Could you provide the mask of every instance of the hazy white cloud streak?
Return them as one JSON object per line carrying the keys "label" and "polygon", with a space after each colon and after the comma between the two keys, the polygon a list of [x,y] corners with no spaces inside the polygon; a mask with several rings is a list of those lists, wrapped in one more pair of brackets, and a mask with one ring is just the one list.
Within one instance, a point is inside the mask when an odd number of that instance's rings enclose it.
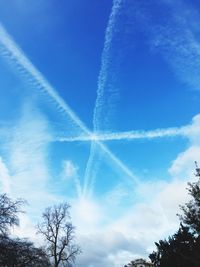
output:
{"label": "hazy white cloud streak", "polygon": [[81,196],[81,192],[82,194],[81,189],[82,191],[81,186],[80,180],[78,174],[78,169],[74,164],[73,162],[69,160],[65,160],[63,163],[63,170],[62,177],[63,175],[63,180],[67,180],[73,178],[73,182],[74,181],[77,194],[78,198],[82,197]]}
{"label": "hazy white cloud streak", "polygon": [[[192,5],[188,5],[185,1],[179,1],[163,0],[159,2],[153,1],[148,1],[145,9],[140,13],[140,19],[145,29],[150,37],[150,42],[153,49],[163,56],[163,57],[170,66],[179,80],[191,89],[200,90],[200,49],[199,36],[200,32],[199,28],[200,18],[198,11]],[[164,8],[168,8],[170,12],[166,17],[164,22],[161,20],[154,19],[158,14],[151,12],[162,3]],[[135,1],[140,2],[144,1]]]}

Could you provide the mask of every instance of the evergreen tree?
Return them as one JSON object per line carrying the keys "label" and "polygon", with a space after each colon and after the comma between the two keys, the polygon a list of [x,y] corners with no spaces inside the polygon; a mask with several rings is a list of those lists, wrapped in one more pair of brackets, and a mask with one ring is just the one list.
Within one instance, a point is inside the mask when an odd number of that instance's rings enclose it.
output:
{"label": "evergreen tree", "polygon": [[156,245],[156,251],[149,255],[150,258],[155,267],[167,267],[171,266],[176,267],[200,267],[200,169],[195,161],[196,167],[196,175],[198,179],[197,182],[192,183],[188,183],[188,191],[191,198],[186,204],[181,206],[182,214],[178,215],[181,221],[179,230],[171,237],[166,240],[160,240]]}

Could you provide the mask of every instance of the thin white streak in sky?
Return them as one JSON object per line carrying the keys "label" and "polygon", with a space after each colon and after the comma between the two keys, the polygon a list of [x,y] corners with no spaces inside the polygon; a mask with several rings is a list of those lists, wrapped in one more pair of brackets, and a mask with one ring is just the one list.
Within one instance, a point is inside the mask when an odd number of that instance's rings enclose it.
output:
{"label": "thin white streak in sky", "polygon": [[94,109],[93,120],[94,129],[95,131],[100,129],[101,127],[101,122],[103,118],[101,116],[102,111],[104,108],[105,100],[104,95],[106,88],[106,83],[108,79],[108,71],[109,65],[111,58],[112,41],[113,41],[115,26],[116,28],[116,23],[120,9],[122,4],[122,0],[114,0],[113,3],[112,11],[111,12],[106,30],[105,37],[104,46],[101,59],[101,65],[100,72],[98,78],[97,97]]}
{"label": "thin white streak in sky", "polygon": [[[30,76],[32,81],[39,90],[43,91],[56,103],[59,110],[63,112],[71,118],[73,122],[75,122],[82,130],[86,135],[92,136],[92,134],[87,127],[72,110],[66,103],[58,94],[56,91],[43,76],[35,67],[31,62],[25,55],[23,52],[16,44],[8,34],[0,22],[0,52],[18,67],[22,75],[26,76],[26,74]],[[131,178],[135,181],[135,177],[129,169],[103,144],[98,141],[94,143],[96,143],[110,158],[113,162],[117,165]]]}
{"label": "thin white streak in sky", "polygon": [[[114,29],[116,25],[117,16],[118,16],[121,7],[122,1],[123,0],[114,0],[111,12],[106,30],[105,37],[104,46],[101,59],[101,64],[99,76],[98,78],[97,97],[94,109],[93,118],[93,124],[94,132],[98,131],[101,127],[100,123],[103,118],[102,117],[102,111],[104,108],[104,100],[105,87],[108,77],[108,70],[110,59],[111,46],[113,38],[114,33]],[[98,162],[94,162],[95,158],[96,150],[96,145],[92,144],[91,143],[90,153],[85,173],[85,180],[83,192],[84,195],[88,195],[88,190],[92,192],[92,188],[91,188],[94,183],[95,178],[96,174],[94,168],[95,170],[95,164],[98,164]],[[117,160],[118,164],[120,163]],[[107,152],[104,150],[103,148],[104,152]],[[127,172],[130,173],[130,171]]]}
{"label": "thin white streak in sky", "polygon": [[6,54],[7,51],[7,57],[12,60],[15,64],[19,66],[24,73],[24,71],[27,73],[33,78],[37,85],[38,89],[45,91],[50,97],[57,104],[59,108],[65,112],[85,133],[86,134],[90,135],[90,132],[85,125],[72,110],[66,103],[58,94],[55,90],[44,77],[35,67],[25,55],[23,52],[16,44],[8,34],[4,28],[0,22],[0,44]]}
{"label": "thin white streak in sky", "polygon": [[183,136],[187,136],[190,130],[189,126],[185,126],[178,128],[178,127],[163,129],[159,129],[148,131],[132,131],[122,132],[110,133],[94,134],[90,136],[83,136],[85,135],[74,137],[61,137],[57,139],[55,139],[55,141],[64,142],[77,142],[98,141],[117,141],[126,140],[126,141],[138,139],[152,139],[157,138],[172,137]]}

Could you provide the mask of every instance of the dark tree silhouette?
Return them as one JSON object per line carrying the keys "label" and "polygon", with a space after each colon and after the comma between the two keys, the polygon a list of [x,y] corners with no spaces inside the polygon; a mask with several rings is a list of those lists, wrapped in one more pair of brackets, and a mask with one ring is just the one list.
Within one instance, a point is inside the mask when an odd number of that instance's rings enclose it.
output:
{"label": "dark tree silhouette", "polygon": [[200,244],[198,239],[194,237],[194,235],[190,232],[189,227],[186,227],[181,224],[179,230],[173,236],[168,238],[168,240],[161,240],[157,243],[155,243],[156,245],[157,251],[150,254],[150,258],[155,267],[167,267],[171,266],[176,267],[182,266],[180,267],[198,267],[200,263],[200,256],[199,254]]}
{"label": "dark tree silhouette", "polygon": [[180,206],[182,213],[181,215],[178,215],[181,221],[179,230],[171,237],[166,240],[160,240],[156,245],[156,250],[149,256],[151,260],[155,267],[167,267],[171,266],[176,267],[200,267],[200,170],[195,161],[196,167],[196,175],[198,179],[197,182],[192,183],[188,183],[188,192],[192,199],[184,205]]}
{"label": "dark tree silhouette", "polygon": [[19,223],[18,213],[21,212],[21,207],[25,202],[24,200],[20,199],[18,199],[14,201],[9,198],[6,194],[2,194],[1,196],[0,194],[0,234],[5,235],[7,235],[9,232],[9,228],[15,225],[18,225]]}
{"label": "dark tree silhouette", "polygon": [[139,259],[134,260],[129,263],[128,264],[128,265],[123,266],[125,267],[141,267],[139,266],[144,267],[153,267],[153,265],[144,259],[141,258]]}
{"label": "dark tree silhouette", "polygon": [[66,203],[62,203],[62,204],[55,206],[47,208],[43,214],[43,219],[42,223],[38,225],[38,233],[42,234],[46,241],[47,246],[46,247],[48,254],[53,260],[54,267],[63,266],[69,266],[75,261],[76,257],[81,251],[79,246],[74,242],[75,240],[74,227],[71,222],[69,211],[70,206]]}
{"label": "dark tree silhouette", "polygon": [[13,239],[9,237],[9,233],[10,227],[14,226],[19,225],[19,219],[18,215],[21,211],[22,213],[21,206],[26,202],[21,199],[13,200],[5,194],[1,194],[0,197],[0,266],[3,267],[49,267],[50,263],[44,250],[40,248],[36,248],[33,243],[26,240],[22,240],[18,238],[17,239]]}
{"label": "dark tree silhouette", "polygon": [[49,267],[51,266],[47,256],[45,252],[42,248],[36,248],[33,244],[33,243],[26,240],[15,239],[11,239],[5,236],[1,236],[0,239],[0,266],[3,267]]}
{"label": "dark tree silhouette", "polygon": [[182,215],[179,215],[180,220],[185,224],[190,227],[191,231],[195,232],[193,233],[199,235],[200,233],[200,168],[198,167],[197,162],[195,162],[196,166],[196,176],[198,179],[198,181],[193,183],[188,183],[188,187],[187,189],[189,194],[192,198],[189,202],[182,206],[181,205],[181,209],[183,213]]}

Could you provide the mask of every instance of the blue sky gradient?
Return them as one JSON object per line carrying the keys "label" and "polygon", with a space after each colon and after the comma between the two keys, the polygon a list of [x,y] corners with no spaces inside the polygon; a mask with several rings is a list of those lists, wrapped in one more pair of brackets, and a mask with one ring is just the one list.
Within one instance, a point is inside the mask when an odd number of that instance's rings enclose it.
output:
{"label": "blue sky gradient", "polygon": [[84,248],[76,266],[87,267],[109,266],[118,267],[137,257],[146,257],[153,248],[154,241],[173,232],[179,223],[176,217],[178,205],[187,199],[185,188],[187,182],[193,177],[194,161],[200,158],[199,138],[200,128],[199,106],[200,102],[200,63],[199,56],[200,50],[199,39],[200,7],[197,1],[176,1],[166,0],[158,1],[107,0],[97,1],[87,0],[35,1],[31,3],[25,0],[7,1],[0,0],[0,190],[9,194],[13,197],[24,197],[29,203],[26,214],[21,217],[21,228],[15,229],[14,234],[31,237],[37,243],[40,239],[34,235],[34,222],[39,221],[43,209],[47,206],[63,201],[69,201],[72,206],[72,218],[77,228],[77,238]]}

